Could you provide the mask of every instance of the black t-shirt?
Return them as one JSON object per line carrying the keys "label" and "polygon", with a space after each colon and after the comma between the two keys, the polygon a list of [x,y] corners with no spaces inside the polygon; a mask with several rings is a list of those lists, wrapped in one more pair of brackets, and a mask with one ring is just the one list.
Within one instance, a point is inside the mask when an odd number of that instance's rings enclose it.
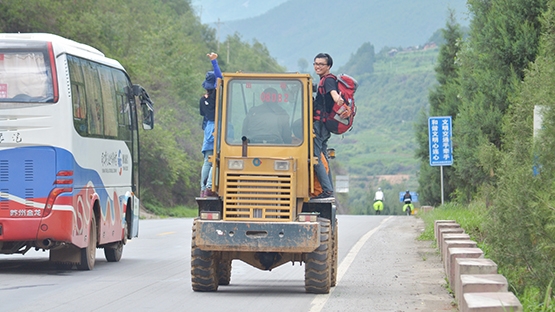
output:
{"label": "black t-shirt", "polygon": [[330,76],[325,78],[323,86],[324,94],[322,94],[318,89],[314,104],[314,110],[322,110],[323,107],[325,107],[325,111],[329,113],[333,109],[334,101],[330,93],[333,90],[338,91],[337,81],[332,77]]}
{"label": "black t-shirt", "polygon": [[199,105],[200,115],[204,116],[205,119],[210,121],[214,121],[215,117],[215,98],[216,94],[215,90],[210,90],[208,94],[208,98],[204,96],[201,97],[199,101]]}

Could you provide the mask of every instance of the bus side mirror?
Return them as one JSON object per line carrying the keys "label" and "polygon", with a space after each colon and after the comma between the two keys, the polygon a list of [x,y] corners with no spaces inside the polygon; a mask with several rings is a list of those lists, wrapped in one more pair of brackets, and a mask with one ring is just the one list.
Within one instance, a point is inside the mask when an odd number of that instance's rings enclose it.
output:
{"label": "bus side mirror", "polygon": [[143,124],[143,129],[148,130],[153,129],[154,125],[154,116],[153,103],[145,89],[139,85],[133,85],[133,91],[135,96],[139,97],[142,110]]}

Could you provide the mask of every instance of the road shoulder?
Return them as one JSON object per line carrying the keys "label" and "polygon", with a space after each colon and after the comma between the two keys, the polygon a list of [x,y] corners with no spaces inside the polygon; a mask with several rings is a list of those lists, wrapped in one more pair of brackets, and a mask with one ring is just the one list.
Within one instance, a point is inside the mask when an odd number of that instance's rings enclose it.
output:
{"label": "road shoulder", "polygon": [[381,225],[380,229],[373,234],[366,242],[330,296],[322,311],[425,311],[429,312],[442,311],[458,311],[453,305],[454,300],[445,287],[445,276],[438,251],[432,244],[432,241],[418,241],[417,238],[424,229],[424,224],[422,220],[413,216],[394,216]]}

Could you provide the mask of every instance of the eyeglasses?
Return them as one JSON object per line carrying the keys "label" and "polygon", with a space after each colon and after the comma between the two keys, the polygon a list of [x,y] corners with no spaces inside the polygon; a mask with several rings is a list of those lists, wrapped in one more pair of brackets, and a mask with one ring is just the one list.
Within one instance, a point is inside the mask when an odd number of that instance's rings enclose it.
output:
{"label": "eyeglasses", "polygon": [[317,67],[324,66],[328,66],[328,64],[324,63],[313,63],[314,66],[319,66]]}

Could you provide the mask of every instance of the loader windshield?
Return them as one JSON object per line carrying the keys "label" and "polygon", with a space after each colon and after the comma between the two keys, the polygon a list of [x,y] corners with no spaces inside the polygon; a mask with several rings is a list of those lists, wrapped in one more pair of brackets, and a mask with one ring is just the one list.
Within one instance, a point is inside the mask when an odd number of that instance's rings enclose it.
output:
{"label": "loader windshield", "polygon": [[242,145],[242,137],[246,137],[249,144],[272,145],[298,145],[302,144],[303,96],[302,83],[296,79],[235,79],[230,82],[226,108],[227,113],[225,135],[228,145]]}

